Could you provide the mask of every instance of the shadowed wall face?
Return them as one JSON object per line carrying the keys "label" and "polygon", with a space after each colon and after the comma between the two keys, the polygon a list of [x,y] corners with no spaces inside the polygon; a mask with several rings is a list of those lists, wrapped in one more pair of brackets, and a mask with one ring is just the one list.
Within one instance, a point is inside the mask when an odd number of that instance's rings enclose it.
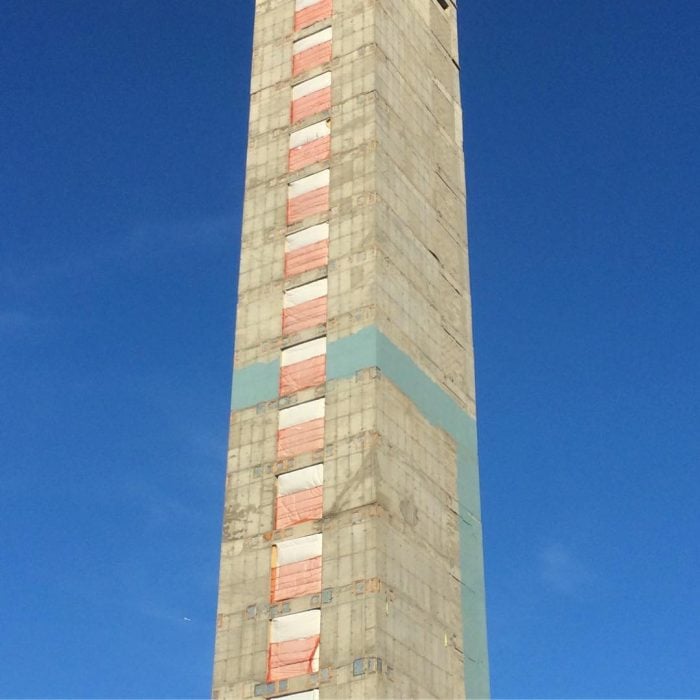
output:
{"label": "shadowed wall face", "polygon": [[378,697],[485,697],[489,695],[476,441],[470,297],[467,272],[466,211],[455,6],[452,0],[272,0],[257,3],[248,158],[214,681],[215,697]]}

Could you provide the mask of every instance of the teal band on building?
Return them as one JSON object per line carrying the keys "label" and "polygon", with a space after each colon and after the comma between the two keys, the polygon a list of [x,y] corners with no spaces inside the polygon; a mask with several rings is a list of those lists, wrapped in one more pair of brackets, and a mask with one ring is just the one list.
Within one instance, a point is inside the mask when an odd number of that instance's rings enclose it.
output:
{"label": "teal band on building", "polygon": [[[472,669],[465,673],[465,695],[470,698],[484,698],[489,696],[488,651],[484,643],[486,636],[485,601],[483,581],[483,562],[473,570],[469,562],[481,562],[482,554],[476,426],[475,420],[417,366],[414,362],[373,325],[328,344],[327,355],[327,381],[347,379],[360,370],[376,367],[402,391],[431,423],[446,431],[457,444],[458,474],[458,497],[460,508],[460,557],[463,589],[462,598],[464,650]],[[275,399],[278,390],[280,371],[279,361],[240,368],[234,372],[232,410],[240,410]]]}
{"label": "teal band on building", "polygon": [[256,697],[295,700],[334,698],[489,698],[489,684],[467,236],[456,0],[277,0],[256,3],[249,134],[217,621],[212,694],[218,700]]}

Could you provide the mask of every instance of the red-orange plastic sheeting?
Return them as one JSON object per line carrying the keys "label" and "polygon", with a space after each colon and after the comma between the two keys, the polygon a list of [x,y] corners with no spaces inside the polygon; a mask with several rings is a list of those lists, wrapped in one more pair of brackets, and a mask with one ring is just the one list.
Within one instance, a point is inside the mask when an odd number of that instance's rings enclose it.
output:
{"label": "red-orange plastic sheeting", "polygon": [[331,60],[332,56],[332,42],[328,41],[294,54],[293,59],[293,76],[296,76],[305,71],[319,66]]}
{"label": "red-orange plastic sheeting", "polygon": [[332,75],[329,70],[319,75],[294,85],[291,91],[291,120],[293,124],[313,115],[325,111],[331,107],[331,95]]}
{"label": "red-orange plastic sheeting", "polygon": [[293,56],[293,76],[296,76],[305,71],[319,66],[331,60],[332,56],[332,46],[331,42],[327,42],[298,53]]}
{"label": "red-orange plastic sheeting", "polygon": [[313,558],[292,563],[277,567],[272,570],[272,601],[276,602],[306,595],[311,595],[321,591],[321,555]]}
{"label": "red-orange plastic sheeting", "polygon": [[275,504],[275,529],[282,529],[298,523],[320,519],[323,514],[323,485],[277,497]]}
{"label": "red-orange plastic sheeting", "polygon": [[[268,650],[268,681],[280,679],[317,672],[319,664],[320,609],[314,609],[273,618],[270,623],[270,644]],[[306,542],[300,544],[306,547]]]}
{"label": "red-orange plastic sheeting", "polygon": [[[285,237],[285,275],[288,276],[326,265],[328,261],[329,222],[324,222],[293,233]],[[323,296],[325,292],[321,291],[313,295],[313,297]],[[309,299],[301,299],[298,301],[305,301]]]}
{"label": "red-orange plastic sheeting", "polygon": [[283,310],[282,328],[285,335],[297,332],[326,322],[327,318],[327,298],[326,296],[314,299]]}
{"label": "red-orange plastic sheeting", "polygon": [[327,168],[316,173],[294,180],[289,183],[287,190],[287,217],[288,223],[295,223],[315,214],[327,212],[329,207],[329,196],[330,170]]}
{"label": "red-orange plastic sheeting", "polygon": [[298,31],[317,22],[331,17],[332,11],[332,0],[297,0],[295,5],[294,30]]}
{"label": "red-orange plastic sheeting", "polygon": [[325,418],[320,418],[287,428],[278,431],[277,444],[277,455],[279,459],[287,459],[303,453],[324,449],[324,438]]}
{"label": "red-orange plastic sheeting", "polygon": [[291,113],[291,122],[295,123],[329,109],[331,105],[331,87],[326,87],[297,99],[292,102]]}
{"label": "red-orange plastic sheeting", "polygon": [[320,640],[320,635],[317,636],[283,642],[271,643],[268,652],[268,670],[267,681],[270,682],[313,673],[318,670],[318,652]]}
{"label": "red-orange plastic sheeting", "polygon": [[323,240],[286,253],[284,262],[285,268],[285,276],[289,276],[327,265],[328,263],[328,240]]}
{"label": "red-orange plastic sheeting", "polygon": [[325,136],[295,148],[290,149],[288,160],[289,171],[293,172],[312,164],[328,159],[330,155],[330,136]]}
{"label": "red-orange plastic sheeting", "polygon": [[288,200],[287,217],[287,223],[292,224],[300,221],[315,214],[324,213],[329,210],[329,186],[324,186],[301,195],[292,199]]}
{"label": "red-orange plastic sheeting", "polygon": [[309,387],[318,386],[325,382],[326,368],[326,360],[325,355],[308,359],[297,363],[282,367],[280,371],[280,395],[285,396]]}
{"label": "red-orange plastic sheeting", "polygon": [[[324,463],[320,463],[281,474],[277,478],[276,482],[275,525],[276,529],[281,529],[297,523],[322,517],[323,509],[323,485]],[[283,544],[277,544],[277,554],[276,565],[282,565],[296,560],[307,559],[320,554],[321,550],[316,543],[317,550],[311,549],[305,544],[316,540],[299,540],[297,545]],[[297,556],[289,556],[293,551]]]}

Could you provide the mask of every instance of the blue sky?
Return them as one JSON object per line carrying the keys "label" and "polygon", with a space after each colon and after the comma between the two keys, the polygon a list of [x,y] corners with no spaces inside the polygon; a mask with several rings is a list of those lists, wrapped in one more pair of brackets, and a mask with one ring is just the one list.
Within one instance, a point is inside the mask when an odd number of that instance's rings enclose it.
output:
{"label": "blue sky", "polygon": [[[205,697],[210,682],[245,145],[252,1],[44,2],[5,0],[0,45],[0,363],[0,442],[2,449],[0,556],[0,697]],[[700,697],[698,572],[700,285],[698,281],[700,200],[700,3],[689,1],[468,0],[460,3],[462,66],[492,684],[495,697]]]}

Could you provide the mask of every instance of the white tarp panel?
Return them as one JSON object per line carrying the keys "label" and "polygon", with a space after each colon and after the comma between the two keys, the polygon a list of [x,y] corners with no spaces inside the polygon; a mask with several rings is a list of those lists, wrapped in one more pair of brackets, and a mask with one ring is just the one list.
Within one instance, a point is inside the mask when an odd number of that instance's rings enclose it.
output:
{"label": "white tarp panel", "polygon": [[282,496],[295,493],[323,485],[323,471],[324,465],[321,463],[278,476],[277,483],[277,492],[279,496]]}
{"label": "white tarp panel", "polygon": [[277,643],[312,637],[316,636],[320,634],[320,610],[311,610],[275,618],[271,621],[270,642]]}
{"label": "white tarp panel", "polygon": [[276,700],[320,700],[319,689],[314,689],[312,690],[306,691],[289,695],[280,696],[276,696]]}
{"label": "white tarp panel", "polygon": [[323,223],[307,228],[301,230],[287,236],[285,240],[285,251],[290,252],[320,241],[328,239],[329,235],[329,223]]}
{"label": "white tarp panel", "polygon": [[313,174],[290,183],[288,187],[288,199],[292,199],[305,194],[314,190],[329,186],[330,180],[330,169],[324,170]]}
{"label": "white tarp panel", "polygon": [[284,292],[283,301],[283,308],[289,308],[308,301],[322,297],[327,296],[327,277],[313,282],[290,289]]}
{"label": "white tarp panel", "polygon": [[296,0],[295,5],[295,10],[298,11],[314,5],[321,1],[319,0]]}
{"label": "white tarp panel", "polygon": [[293,43],[293,54],[296,54],[311,48],[320,44],[328,42],[332,40],[332,28],[329,27],[299,40]]}
{"label": "white tarp panel", "polygon": [[296,131],[291,134],[289,143],[290,149],[297,148],[318,139],[329,136],[331,131],[329,118],[322,121]]}
{"label": "white tarp panel", "polygon": [[285,366],[301,362],[308,359],[326,354],[326,337],[322,337],[303,343],[293,346],[282,351],[281,356],[281,366]]}
{"label": "white tarp panel", "polygon": [[277,566],[282,566],[321,556],[322,552],[322,534],[315,534],[309,536],[282,541],[275,545],[277,552]]}
{"label": "white tarp panel", "polygon": [[294,426],[302,423],[325,417],[325,398],[315,400],[307,402],[294,406],[280,410],[279,415],[279,421],[278,425],[280,430]]}
{"label": "white tarp panel", "polygon": [[331,72],[329,71],[318,76],[299,83],[292,88],[292,100],[294,101],[312,93],[331,86]]}

